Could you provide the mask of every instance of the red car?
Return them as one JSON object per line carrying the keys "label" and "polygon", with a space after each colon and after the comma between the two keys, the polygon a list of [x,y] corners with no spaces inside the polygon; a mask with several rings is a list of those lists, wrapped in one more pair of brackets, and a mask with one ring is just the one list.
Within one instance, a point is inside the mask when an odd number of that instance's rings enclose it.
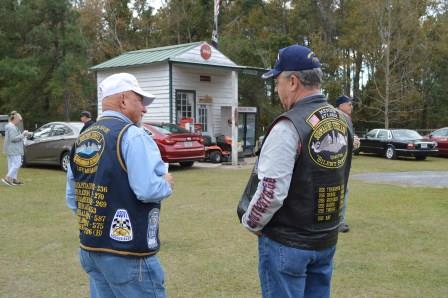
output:
{"label": "red car", "polygon": [[189,132],[189,131],[174,124],[149,122],[150,123],[144,123],[144,127],[149,134],[153,137],[159,148],[163,161],[169,163],[175,163],[179,162],[182,167],[191,167],[195,161],[199,161],[205,159],[205,151],[202,136],[198,134]]}
{"label": "red car", "polygon": [[437,130],[431,133],[427,136],[427,138],[438,143],[438,155],[440,156],[444,156],[448,157],[448,127],[446,127]]}

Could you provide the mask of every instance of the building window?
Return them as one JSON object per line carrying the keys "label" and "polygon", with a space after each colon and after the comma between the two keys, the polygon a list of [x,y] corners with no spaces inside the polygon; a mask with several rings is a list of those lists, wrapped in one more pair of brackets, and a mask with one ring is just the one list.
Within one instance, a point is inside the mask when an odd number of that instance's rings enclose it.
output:
{"label": "building window", "polygon": [[207,105],[203,104],[200,104],[198,107],[198,111],[199,117],[198,122],[201,126],[203,132],[208,132],[208,112]]}
{"label": "building window", "polygon": [[194,114],[194,105],[195,93],[191,91],[182,91],[176,90],[176,120],[178,124],[182,119],[189,118],[193,118]]}

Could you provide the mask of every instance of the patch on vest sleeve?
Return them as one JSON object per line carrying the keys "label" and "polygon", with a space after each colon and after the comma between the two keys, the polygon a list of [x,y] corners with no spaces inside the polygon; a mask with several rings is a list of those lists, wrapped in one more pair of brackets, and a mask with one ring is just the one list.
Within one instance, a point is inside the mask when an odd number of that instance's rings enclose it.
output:
{"label": "patch on vest sleeve", "polygon": [[110,238],[115,239],[113,240],[125,242],[130,241],[133,239],[133,234],[131,222],[128,213],[125,209],[118,209],[115,214],[113,219],[112,222],[110,230]]}
{"label": "patch on vest sleeve", "polygon": [[159,217],[160,211],[158,208],[154,208],[149,212],[148,219],[148,225],[147,240],[148,248],[150,249],[154,249],[158,247],[157,235],[159,222]]}

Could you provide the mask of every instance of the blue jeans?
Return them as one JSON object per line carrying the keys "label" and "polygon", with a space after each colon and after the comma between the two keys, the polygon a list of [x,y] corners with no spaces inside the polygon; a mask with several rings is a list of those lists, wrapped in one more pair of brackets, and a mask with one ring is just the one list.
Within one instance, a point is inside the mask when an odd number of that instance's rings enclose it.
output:
{"label": "blue jeans", "polygon": [[332,262],[336,247],[335,246],[324,250],[304,250],[286,246],[272,240],[262,235],[259,239],[259,276],[261,284],[262,298],[268,298],[273,297],[277,298],[290,297],[296,298],[305,297],[315,298],[319,297],[330,297],[330,287],[333,268]]}
{"label": "blue jeans", "polygon": [[90,252],[80,248],[80,261],[83,268],[89,276],[90,292],[90,297],[94,298],[129,297],[166,297],[166,293],[164,285],[164,272],[159,260],[156,256],[144,257],[128,257],[105,253]]}

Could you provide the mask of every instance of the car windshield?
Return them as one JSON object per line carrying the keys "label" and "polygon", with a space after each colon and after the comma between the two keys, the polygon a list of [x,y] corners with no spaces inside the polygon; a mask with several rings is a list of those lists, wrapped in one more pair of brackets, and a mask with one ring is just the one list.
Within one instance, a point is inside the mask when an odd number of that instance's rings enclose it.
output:
{"label": "car windshield", "polygon": [[177,133],[189,133],[189,131],[174,124],[167,123],[163,123],[161,124],[152,124],[159,132],[164,134]]}
{"label": "car windshield", "polygon": [[420,139],[423,137],[417,132],[413,130],[392,130],[392,131],[394,138],[401,140]]}

